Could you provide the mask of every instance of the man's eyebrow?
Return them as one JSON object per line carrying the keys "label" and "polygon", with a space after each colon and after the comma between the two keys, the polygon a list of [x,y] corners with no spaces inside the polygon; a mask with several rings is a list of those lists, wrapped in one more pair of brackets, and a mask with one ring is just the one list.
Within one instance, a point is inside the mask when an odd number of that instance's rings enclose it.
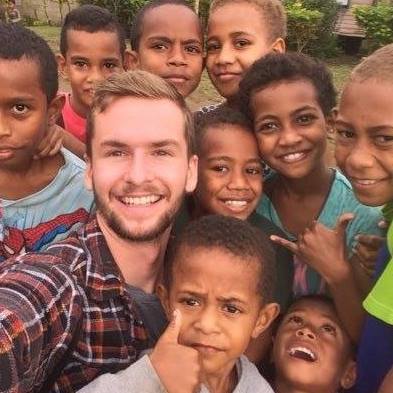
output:
{"label": "man's eyebrow", "polygon": [[104,140],[101,144],[102,147],[109,147],[124,148],[129,146],[125,143],[119,141],[113,140]]}
{"label": "man's eyebrow", "polygon": [[173,139],[165,139],[167,140],[158,141],[150,143],[150,146],[154,148],[166,147],[169,146],[178,147],[180,146],[179,142]]}

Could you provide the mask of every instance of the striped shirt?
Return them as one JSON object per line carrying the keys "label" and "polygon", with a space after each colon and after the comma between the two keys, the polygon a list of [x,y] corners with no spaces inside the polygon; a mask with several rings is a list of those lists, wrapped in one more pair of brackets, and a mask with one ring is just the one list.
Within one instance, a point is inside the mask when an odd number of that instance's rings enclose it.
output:
{"label": "striped shirt", "polygon": [[[136,360],[140,351],[147,348],[147,336],[144,326],[126,289],[126,285],[94,217],[76,233],[62,242],[52,245],[44,253],[28,253],[5,261],[0,267],[0,392],[39,392],[46,380],[56,375],[56,381],[47,392],[75,392],[103,373],[116,372],[125,368]],[[73,348],[70,355],[66,352],[71,344]],[[62,367],[61,371],[55,374],[58,367]]]}

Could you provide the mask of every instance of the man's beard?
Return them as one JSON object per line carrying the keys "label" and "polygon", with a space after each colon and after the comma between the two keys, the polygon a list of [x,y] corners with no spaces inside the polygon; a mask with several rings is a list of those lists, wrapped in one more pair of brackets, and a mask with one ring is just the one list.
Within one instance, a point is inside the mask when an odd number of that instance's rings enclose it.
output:
{"label": "man's beard", "polygon": [[122,224],[122,220],[105,204],[97,193],[95,189],[93,189],[97,209],[101,214],[107,224],[112,230],[116,234],[122,239],[134,242],[152,242],[159,239],[162,234],[173,224],[176,215],[181,205],[184,198],[184,193],[178,198],[168,211],[165,212],[159,219],[154,227],[146,231],[137,231],[133,232],[129,230]]}

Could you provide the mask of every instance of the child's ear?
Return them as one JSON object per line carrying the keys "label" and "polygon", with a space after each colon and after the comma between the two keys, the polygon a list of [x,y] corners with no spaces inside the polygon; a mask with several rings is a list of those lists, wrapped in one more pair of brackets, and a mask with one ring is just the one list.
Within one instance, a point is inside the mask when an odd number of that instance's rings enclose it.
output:
{"label": "child's ear", "polygon": [[355,384],[357,376],[356,362],[353,360],[349,360],[344,372],[341,378],[340,382],[343,389],[350,389]]}
{"label": "child's ear", "polygon": [[273,52],[280,53],[285,53],[286,49],[286,45],[284,39],[280,38],[277,38],[274,42],[271,47],[271,51]]}
{"label": "child's ear", "polygon": [[198,178],[198,158],[196,155],[192,155],[189,159],[188,167],[186,184],[185,189],[186,193],[188,194],[192,193],[195,189],[197,184]]}
{"label": "child's ear", "polygon": [[66,60],[62,54],[57,54],[56,57],[57,62],[58,66],[59,75],[64,79],[67,80],[68,78],[68,76],[66,70]]}
{"label": "child's ear", "polygon": [[257,338],[263,331],[267,329],[270,325],[276,318],[279,314],[280,310],[280,306],[276,303],[268,303],[261,309],[257,320],[256,324],[252,333],[252,338]]}
{"label": "child's ear", "polygon": [[65,103],[65,95],[63,94],[59,94],[49,103],[48,110],[48,125],[50,126],[55,125],[60,115]]}
{"label": "child's ear", "polygon": [[336,119],[335,110],[337,109],[333,109],[331,113],[325,117],[327,133],[332,134],[334,133],[335,117]]}
{"label": "child's ear", "polygon": [[133,50],[129,51],[127,57],[124,58],[125,63],[124,64],[124,68],[127,70],[134,70],[138,69],[139,65],[139,56],[137,52]]}
{"label": "child's ear", "polygon": [[132,62],[131,56],[131,51],[128,49],[126,49],[123,55],[123,67],[125,71],[132,70],[131,66]]}
{"label": "child's ear", "polygon": [[160,300],[165,312],[168,319],[169,320],[171,320],[172,316],[172,311],[174,311],[170,309],[169,302],[169,296],[168,292],[166,288],[163,284],[158,284],[157,289],[156,287],[156,292]]}

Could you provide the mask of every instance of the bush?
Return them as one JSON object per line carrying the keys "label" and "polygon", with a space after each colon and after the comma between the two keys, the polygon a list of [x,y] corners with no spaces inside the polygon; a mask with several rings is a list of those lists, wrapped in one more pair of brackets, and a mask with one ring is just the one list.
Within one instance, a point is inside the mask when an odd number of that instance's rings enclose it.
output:
{"label": "bush", "polygon": [[89,4],[93,4],[107,9],[115,15],[124,28],[128,36],[133,18],[138,11],[148,0],[79,0],[79,5]]}
{"label": "bush", "polygon": [[301,51],[320,57],[328,57],[337,53],[336,39],[333,33],[338,10],[338,5],[336,0],[285,0],[284,3],[288,16],[288,38],[287,40],[289,49]]}
{"label": "bush", "polygon": [[370,6],[356,6],[353,10],[355,17],[361,27],[365,30],[366,36],[371,45],[371,49],[373,50],[385,45],[393,42],[393,6],[380,4],[382,5]]}

